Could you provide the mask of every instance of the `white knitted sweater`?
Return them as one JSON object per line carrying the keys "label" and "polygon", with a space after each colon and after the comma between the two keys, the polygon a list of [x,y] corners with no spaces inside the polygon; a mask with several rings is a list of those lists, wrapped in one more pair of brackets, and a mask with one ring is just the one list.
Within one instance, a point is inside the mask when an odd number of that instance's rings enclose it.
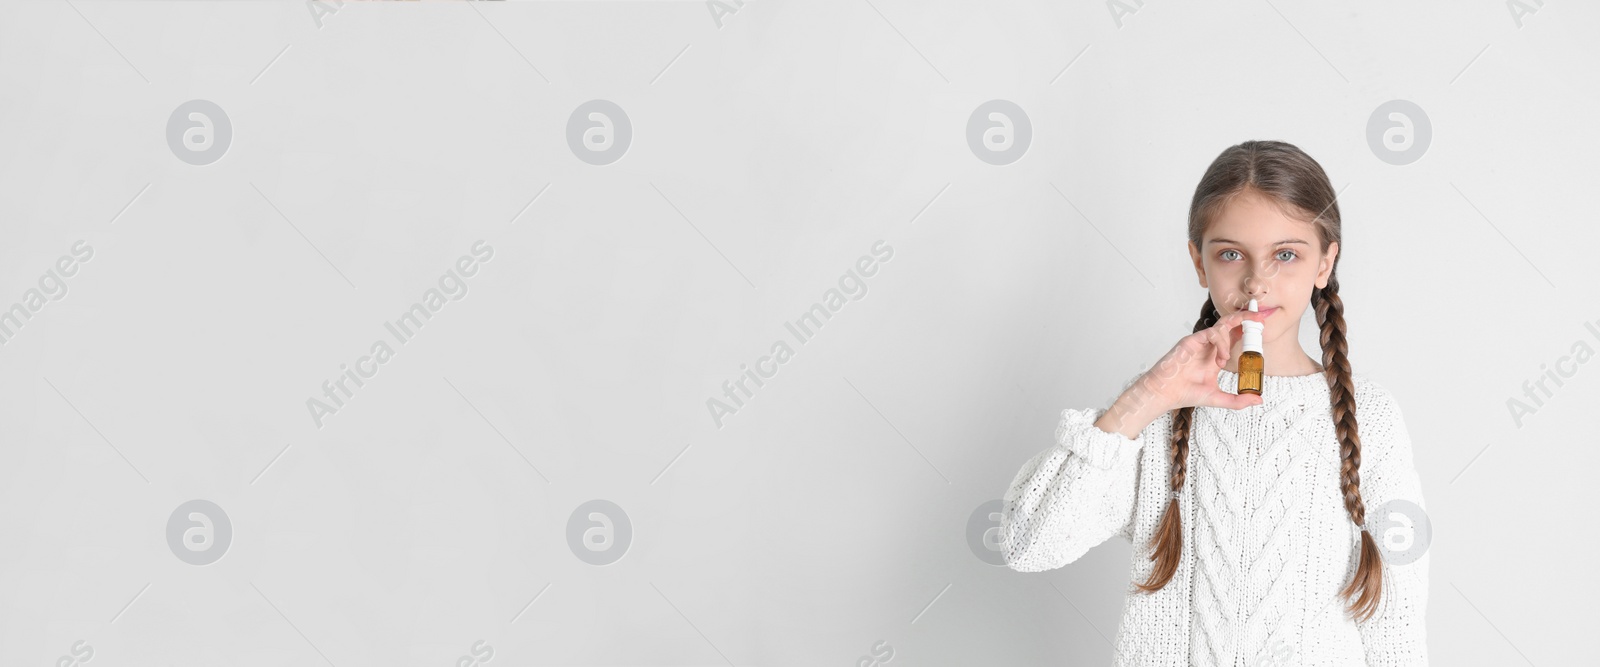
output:
{"label": "white knitted sweater", "polygon": [[[1002,498],[1001,541],[1007,566],[1023,573],[1061,568],[1116,534],[1135,545],[1123,613],[1113,646],[1116,666],[1427,666],[1425,631],[1429,555],[1405,564],[1385,563],[1381,603],[1377,614],[1359,625],[1344,613],[1345,600],[1337,595],[1355,573],[1361,533],[1347,514],[1339,486],[1340,447],[1332,426],[1330,397],[1324,373],[1303,376],[1264,376],[1263,404],[1240,410],[1198,406],[1191,427],[1186,480],[1180,493],[1183,545],[1177,572],[1165,587],[1149,595],[1133,588],[1153,570],[1148,544],[1170,499],[1170,411],[1149,425],[1134,440],[1093,426],[1105,409],[1065,409],[1056,432],[1056,444],[1027,461]],[[1353,374],[1361,448],[1360,487],[1372,536],[1382,544],[1384,520],[1374,511],[1390,499],[1403,498],[1425,508],[1407,431],[1398,404],[1384,388],[1360,374]],[[1238,375],[1223,369],[1218,387],[1234,393]]]}

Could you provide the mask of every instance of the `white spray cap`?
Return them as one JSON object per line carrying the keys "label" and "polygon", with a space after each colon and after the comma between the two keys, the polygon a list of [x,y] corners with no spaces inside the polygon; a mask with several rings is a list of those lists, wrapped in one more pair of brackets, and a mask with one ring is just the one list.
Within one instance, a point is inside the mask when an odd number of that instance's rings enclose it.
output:
{"label": "white spray cap", "polygon": [[[1242,351],[1249,352],[1263,353],[1262,342],[1262,332],[1265,324],[1255,321],[1247,320],[1242,323],[1243,334],[1242,339]],[[1248,306],[1250,312],[1259,312],[1256,299],[1250,299]]]}

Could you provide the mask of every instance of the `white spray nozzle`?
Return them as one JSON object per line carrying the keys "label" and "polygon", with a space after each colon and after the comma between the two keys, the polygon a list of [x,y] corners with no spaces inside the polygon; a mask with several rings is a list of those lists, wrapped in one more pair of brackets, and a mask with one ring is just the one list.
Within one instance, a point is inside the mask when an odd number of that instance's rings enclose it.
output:
{"label": "white spray nozzle", "polygon": [[[1247,320],[1242,323],[1243,334],[1242,339],[1242,351],[1249,352],[1263,353],[1262,340],[1263,323],[1256,321]],[[1256,299],[1250,299],[1248,306],[1250,312],[1259,312]]]}

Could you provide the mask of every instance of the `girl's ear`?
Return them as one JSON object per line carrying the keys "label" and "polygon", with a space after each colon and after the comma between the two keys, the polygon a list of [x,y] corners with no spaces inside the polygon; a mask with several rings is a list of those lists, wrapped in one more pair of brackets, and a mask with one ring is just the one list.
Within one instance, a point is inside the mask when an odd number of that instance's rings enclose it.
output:
{"label": "girl's ear", "polygon": [[1199,286],[1203,288],[1208,288],[1203,262],[1199,249],[1191,242],[1185,243],[1192,258],[1199,282]]}
{"label": "girl's ear", "polygon": [[1339,250],[1339,242],[1332,242],[1321,260],[1316,281],[1316,287],[1320,289],[1326,287],[1336,261]]}

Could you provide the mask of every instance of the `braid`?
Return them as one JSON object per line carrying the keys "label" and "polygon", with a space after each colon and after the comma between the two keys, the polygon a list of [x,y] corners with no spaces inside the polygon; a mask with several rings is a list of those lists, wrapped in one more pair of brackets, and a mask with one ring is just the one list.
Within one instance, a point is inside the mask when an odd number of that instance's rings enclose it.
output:
{"label": "braid", "polygon": [[1330,392],[1332,417],[1341,455],[1340,485],[1348,515],[1361,530],[1360,556],[1354,577],[1340,593],[1350,604],[1349,610],[1361,621],[1370,618],[1376,611],[1382,591],[1382,559],[1375,542],[1365,525],[1365,507],[1360,491],[1361,443],[1358,430],[1353,379],[1349,362],[1342,302],[1338,294],[1338,282],[1335,275],[1330,274],[1326,287],[1313,291],[1312,302],[1320,325],[1324,367]]}
{"label": "braid", "polygon": [[[1176,572],[1181,554],[1182,538],[1178,499],[1174,496],[1169,501],[1149,544],[1152,551],[1150,559],[1156,562],[1149,577],[1144,583],[1135,585],[1141,592],[1152,593],[1166,585]],[[1173,420],[1171,432],[1171,463],[1170,488],[1174,493],[1182,490],[1186,477],[1186,465],[1189,447],[1189,432],[1191,427],[1194,407],[1184,407],[1173,411]],[[1213,300],[1208,296],[1193,331],[1198,332],[1213,326],[1219,319]]]}

